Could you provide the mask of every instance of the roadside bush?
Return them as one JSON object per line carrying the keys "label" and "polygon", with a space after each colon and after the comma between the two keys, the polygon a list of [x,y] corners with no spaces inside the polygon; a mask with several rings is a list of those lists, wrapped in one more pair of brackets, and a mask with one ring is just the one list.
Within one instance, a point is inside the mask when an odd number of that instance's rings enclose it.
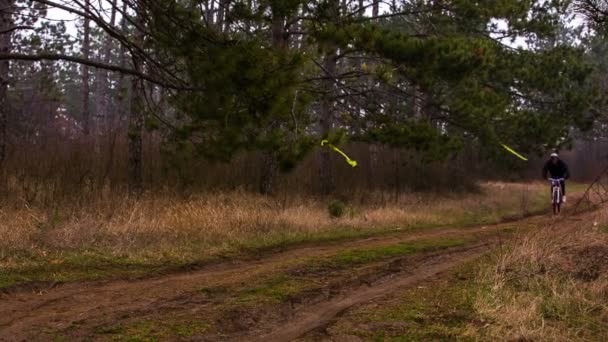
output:
{"label": "roadside bush", "polygon": [[597,229],[597,221],[605,221],[606,218],[593,218],[588,216],[583,223],[579,222],[559,230],[551,227],[529,233],[519,238],[512,247],[499,255],[496,263],[483,269],[479,277],[482,286],[475,301],[475,305],[478,311],[489,324],[484,331],[489,340],[530,341],[573,341],[606,340],[608,336],[608,256],[608,235]]}
{"label": "roadside bush", "polygon": [[347,210],[346,204],[341,201],[337,200],[333,200],[328,206],[328,211],[331,217],[336,218],[338,218],[343,217]]}

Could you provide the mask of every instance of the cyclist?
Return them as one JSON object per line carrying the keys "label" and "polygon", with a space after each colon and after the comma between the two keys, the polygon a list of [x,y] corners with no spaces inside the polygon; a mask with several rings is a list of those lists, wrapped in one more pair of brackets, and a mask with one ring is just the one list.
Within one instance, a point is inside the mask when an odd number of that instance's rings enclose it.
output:
{"label": "cyclist", "polygon": [[[550,155],[550,159],[546,162],[543,168],[543,179],[558,179],[563,178],[564,180],[561,181],[561,188],[563,197],[563,201],[565,204],[566,200],[565,179],[569,179],[570,175],[569,170],[567,164],[560,159],[558,154],[554,152]],[[546,177],[548,173],[551,177]]]}

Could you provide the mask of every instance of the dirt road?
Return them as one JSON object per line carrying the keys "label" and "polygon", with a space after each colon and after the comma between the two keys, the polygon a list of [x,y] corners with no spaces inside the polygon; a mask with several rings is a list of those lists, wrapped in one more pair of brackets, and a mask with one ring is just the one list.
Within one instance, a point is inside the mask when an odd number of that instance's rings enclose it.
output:
{"label": "dirt road", "polygon": [[[120,340],[129,336],[153,336],[152,340],[230,340],[289,341],[328,323],[335,317],[351,307],[385,295],[398,288],[418,283],[442,273],[454,266],[480,256],[507,238],[506,231],[529,228],[547,223],[550,218],[538,216],[516,222],[462,229],[437,229],[425,232],[408,232],[312,247],[302,247],[264,256],[256,260],[240,260],[205,266],[192,271],[136,281],[119,281],[72,283],[41,291],[18,291],[0,295],[0,341],[87,340]],[[424,248],[416,252],[398,253],[419,241],[458,241],[442,248]],[[310,284],[299,289],[300,284]]]}

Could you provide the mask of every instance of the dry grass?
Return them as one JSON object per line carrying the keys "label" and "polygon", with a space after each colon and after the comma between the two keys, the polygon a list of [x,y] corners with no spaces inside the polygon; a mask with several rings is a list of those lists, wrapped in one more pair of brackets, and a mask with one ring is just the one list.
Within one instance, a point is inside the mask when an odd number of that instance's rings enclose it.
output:
{"label": "dry grass", "polygon": [[608,216],[605,211],[598,214],[584,216],[584,221],[574,221],[558,226],[561,228],[548,227],[521,237],[511,249],[499,255],[498,260],[494,267],[485,268],[479,276],[484,287],[477,296],[476,307],[480,314],[488,319],[489,324],[485,332],[488,338],[494,340],[521,341],[608,340],[608,235],[603,228],[608,224]]}
{"label": "dry grass", "polygon": [[[401,197],[398,203],[386,201],[386,194],[378,193],[367,195],[364,204],[352,204],[344,217],[337,219],[329,217],[327,206],[330,201],[304,197],[280,195],[272,198],[241,191],[197,194],[186,198],[172,193],[149,193],[138,199],[130,198],[121,193],[101,192],[97,198],[76,198],[51,205],[28,205],[26,200],[5,203],[0,208],[0,285],[42,279],[72,279],[72,275],[58,276],[54,274],[75,268],[75,279],[90,277],[81,273],[91,272],[97,267],[107,273],[106,265],[139,265],[164,267],[202,261],[251,249],[257,250],[297,243],[351,238],[405,229],[494,222],[508,216],[514,216],[545,207],[545,184],[488,183],[482,185],[479,193],[452,196],[428,194],[412,194]],[[47,275],[38,277],[42,269]],[[3,279],[2,270],[9,274]]]}
{"label": "dry grass", "polygon": [[522,197],[533,203],[542,186],[538,185],[490,183],[483,185],[481,193],[449,198],[428,194],[402,196],[399,203],[381,204],[381,194],[371,194],[369,198],[377,198],[371,204],[364,206],[353,206],[347,215],[340,219],[333,219],[327,214],[327,202],[311,198],[296,197],[284,198],[270,198],[244,192],[210,193],[183,198],[170,194],[148,194],[139,199],[133,199],[121,194],[102,194],[97,198],[84,203],[56,206],[5,205],[0,211],[0,249],[5,257],[10,250],[27,249],[34,247],[48,249],[76,249],[102,247],[119,253],[140,252],[150,249],[155,253],[183,240],[195,241],[208,246],[216,246],[288,232],[313,234],[345,227],[370,230],[391,227],[434,226],[443,224],[470,223],[474,220],[491,221],[497,220],[506,215],[515,215],[525,210],[534,210],[532,203],[522,209]]}

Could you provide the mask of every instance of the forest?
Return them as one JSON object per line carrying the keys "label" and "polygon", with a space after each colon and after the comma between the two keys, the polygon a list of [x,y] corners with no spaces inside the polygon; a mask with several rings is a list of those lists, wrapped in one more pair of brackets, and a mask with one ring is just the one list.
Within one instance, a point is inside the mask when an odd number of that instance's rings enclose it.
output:
{"label": "forest", "polygon": [[[0,340],[13,341],[403,341],[455,340],[520,341],[608,341],[608,218],[602,205],[608,200],[608,0],[0,0],[0,314]],[[552,152],[569,165],[567,193],[556,196],[540,172]]]}
{"label": "forest", "polygon": [[[606,85],[602,2],[588,1],[491,1],[483,4],[466,1],[321,1],[82,1],[3,1],[1,62],[0,167],[4,192],[19,193],[28,198],[53,191],[49,201],[73,191],[95,193],[107,188],[134,194],[165,187],[182,189],[239,188],[257,192],[293,191],[324,195],[355,185],[363,189],[442,189],[441,179],[454,174],[465,189],[468,175],[505,177],[525,168],[500,146],[505,144],[526,155],[541,156],[552,149],[568,149],[576,139],[602,140],[603,94]],[[330,148],[320,146],[323,139],[353,154],[361,162],[354,170]]]}

